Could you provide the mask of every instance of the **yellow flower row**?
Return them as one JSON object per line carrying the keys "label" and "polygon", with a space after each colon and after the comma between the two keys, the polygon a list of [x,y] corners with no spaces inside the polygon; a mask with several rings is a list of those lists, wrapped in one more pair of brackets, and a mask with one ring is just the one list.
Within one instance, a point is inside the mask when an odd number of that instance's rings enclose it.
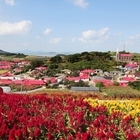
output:
{"label": "yellow flower row", "polygon": [[140,116],[140,100],[101,100],[89,98],[85,98],[87,99],[83,100],[87,102],[93,107],[102,105],[107,107],[107,109],[110,114],[114,111],[119,111],[127,115],[131,115],[130,114],[135,118],[139,116]]}

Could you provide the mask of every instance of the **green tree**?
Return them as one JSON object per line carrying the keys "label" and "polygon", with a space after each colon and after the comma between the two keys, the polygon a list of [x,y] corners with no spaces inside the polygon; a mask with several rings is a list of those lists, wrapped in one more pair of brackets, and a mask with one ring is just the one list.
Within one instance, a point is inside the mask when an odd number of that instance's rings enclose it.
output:
{"label": "green tree", "polygon": [[114,86],[119,86],[119,82],[115,81],[113,83]]}
{"label": "green tree", "polygon": [[36,67],[42,66],[44,64],[44,60],[40,59],[35,59],[31,61],[31,68],[34,69]]}
{"label": "green tree", "polygon": [[96,87],[98,87],[100,91],[101,91],[101,90],[104,86],[103,82],[97,82],[96,85]]}
{"label": "green tree", "polygon": [[134,89],[140,90],[140,81],[135,81],[133,82],[129,82],[128,85],[129,86]]}
{"label": "green tree", "polygon": [[58,65],[56,64],[50,64],[49,67],[49,69],[57,69],[58,67]]}
{"label": "green tree", "polygon": [[50,58],[50,61],[53,63],[61,63],[62,61],[62,60],[61,56],[57,55],[55,56]]}

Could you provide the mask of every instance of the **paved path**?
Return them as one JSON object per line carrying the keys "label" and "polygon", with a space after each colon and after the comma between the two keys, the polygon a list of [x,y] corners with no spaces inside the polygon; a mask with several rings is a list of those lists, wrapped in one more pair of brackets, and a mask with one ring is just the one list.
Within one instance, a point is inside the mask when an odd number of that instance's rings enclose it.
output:
{"label": "paved path", "polygon": [[46,89],[46,87],[40,87],[42,88],[33,89],[35,90],[23,91],[11,92],[12,93],[21,94],[25,94],[32,93],[38,91],[40,91]]}

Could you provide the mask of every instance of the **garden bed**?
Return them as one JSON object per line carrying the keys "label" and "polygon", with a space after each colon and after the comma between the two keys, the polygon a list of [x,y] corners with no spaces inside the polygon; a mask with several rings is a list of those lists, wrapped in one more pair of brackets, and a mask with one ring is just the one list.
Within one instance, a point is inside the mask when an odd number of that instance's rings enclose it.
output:
{"label": "garden bed", "polygon": [[102,140],[135,140],[140,139],[140,100],[134,101],[128,100],[124,101],[116,100],[99,100],[95,97],[83,96],[76,96],[68,94],[45,94],[29,94],[24,95],[20,94],[1,94],[0,97],[0,139],[5,140],[22,140],[29,139],[55,140],[95,140],[93,139]]}

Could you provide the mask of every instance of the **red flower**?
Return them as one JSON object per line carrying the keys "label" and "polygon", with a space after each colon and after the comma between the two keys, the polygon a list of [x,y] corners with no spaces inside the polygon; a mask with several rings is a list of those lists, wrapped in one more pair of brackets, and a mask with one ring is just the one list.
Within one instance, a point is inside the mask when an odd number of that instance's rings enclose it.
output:
{"label": "red flower", "polygon": [[114,136],[113,132],[109,131],[106,133],[106,135],[107,137],[113,139],[114,139],[115,136]]}
{"label": "red flower", "polygon": [[35,129],[34,136],[37,137],[38,137],[40,133],[40,130],[37,126]]}
{"label": "red flower", "polygon": [[9,140],[14,140],[15,138],[15,129],[12,129],[10,132],[8,139]]}
{"label": "red flower", "polygon": [[15,131],[15,135],[17,138],[21,138],[22,134],[21,129],[20,131],[19,129]]}

